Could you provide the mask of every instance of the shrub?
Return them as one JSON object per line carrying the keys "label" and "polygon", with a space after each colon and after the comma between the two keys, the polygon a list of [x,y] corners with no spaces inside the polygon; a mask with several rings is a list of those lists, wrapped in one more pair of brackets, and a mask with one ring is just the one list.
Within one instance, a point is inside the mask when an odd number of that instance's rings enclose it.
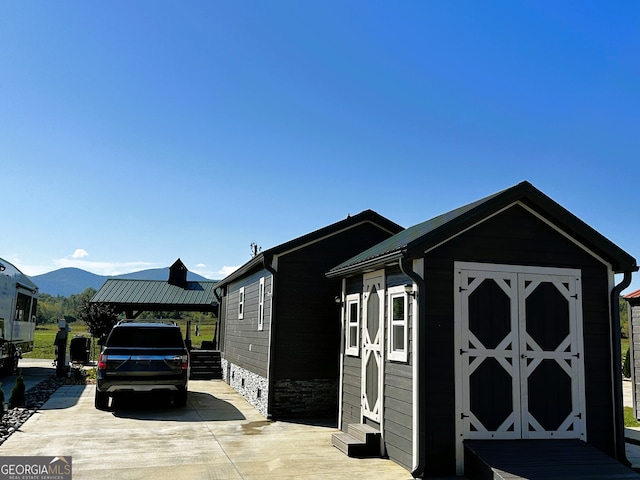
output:
{"label": "shrub", "polygon": [[11,407],[23,406],[25,402],[25,390],[26,390],[23,377],[21,371],[16,380],[16,382],[13,388],[10,396],[9,403]]}
{"label": "shrub", "polygon": [[626,379],[631,377],[630,362],[630,348],[627,350],[623,364],[623,375]]}

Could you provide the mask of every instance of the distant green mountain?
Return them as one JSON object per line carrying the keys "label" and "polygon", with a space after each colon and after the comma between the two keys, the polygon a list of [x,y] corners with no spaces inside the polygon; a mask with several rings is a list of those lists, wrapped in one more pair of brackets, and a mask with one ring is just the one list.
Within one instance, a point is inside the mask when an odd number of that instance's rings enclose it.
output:
{"label": "distant green mountain", "polygon": [[[169,277],[169,267],[144,270],[116,276],[101,276],[81,269],[69,267],[60,269],[40,275],[30,277],[39,288],[40,293],[45,293],[54,296],[60,296],[67,297],[73,294],[78,294],[89,288],[99,289],[108,278],[134,279],[145,280],[167,280]],[[187,279],[191,281],[207,281],[208,279],[192,272],[188,272]]]}

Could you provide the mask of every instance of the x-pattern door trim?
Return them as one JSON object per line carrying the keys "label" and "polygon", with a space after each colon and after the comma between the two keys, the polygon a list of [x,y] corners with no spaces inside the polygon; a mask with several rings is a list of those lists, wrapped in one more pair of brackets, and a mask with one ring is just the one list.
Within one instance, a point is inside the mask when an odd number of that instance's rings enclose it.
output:
{"label": "x-pattern door trim", "polygon": [[[580,270],[521,266],[478,264],[456,262],[455,270],[456,372],[456,428],[457,448],[456,455],[457,473],[463,474],[463,452],[462,441],[466,438],[579,438],[586,440],[582,332],[582,314],[580,294],[580,280],[581,274]],[[513,409],[496,429],[489,431],[470,409],[469,378],[489,357],[494,360],[512,377],[513,397]],[[555,430],[551,431],[545,429],[529,410],[529,396],[528,387],[529,377],[545,361],[554,361],[571,380],[571,411]],[[553,284],[569,304],[569,333],[552,348],[545,350],[527,330],[526,317],[526,300],[542,282]],[[486,279],[492,279],[505,293],[510,300],[511,329],[494,348],[487,348],[469,328],[469,297]]]}

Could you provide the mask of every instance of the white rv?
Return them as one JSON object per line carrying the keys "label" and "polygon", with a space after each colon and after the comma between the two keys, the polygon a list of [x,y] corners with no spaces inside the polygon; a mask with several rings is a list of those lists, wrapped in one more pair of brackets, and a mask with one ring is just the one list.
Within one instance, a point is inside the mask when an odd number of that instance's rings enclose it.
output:
{"label": "white rv", "polygon": [[17,369],[18,361],[22,354],[33,350],[38,292],[38,288],[32,280],[10,263],[0,257],[0,375],[13,374]]}

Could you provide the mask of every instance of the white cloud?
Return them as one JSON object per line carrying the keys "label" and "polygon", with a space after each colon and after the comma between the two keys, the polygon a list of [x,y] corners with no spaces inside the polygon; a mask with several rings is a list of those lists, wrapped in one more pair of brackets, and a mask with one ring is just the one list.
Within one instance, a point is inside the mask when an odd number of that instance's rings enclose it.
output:
{"label": "white cloud", "polygon": [[141,261],[121,262],[109,262],[91,261],[83,258],[89,255],[84,249],[77,249],[73,254],[59,259],[53,259],[49,265],[25,265],[17,255],[12,255],[9,261],[25,274],[31,277],[47,273],[60,268],[79,268],[99,275],[112,276],[148,269],[163,267],[164,265],[148,262]]}
{"label": "white cloud", "polygon": [[229,274],[236,270],[238,267],[231,266],[227,266],[223,267],[220,271],[215,271],[207,268],[207,264],[199,263],[190,271],[211,280],[219,280],[225,277]]}
{"label": "white cloud", "polygon": [[91,261],[70,257],[53,260],[57,268],[79,268],[99,275],[110,276],[133,272],[141,270],[160,267],[153,263],[140,261],[128,262],[105,262]]}
{"label": "white cloud", "polygon": [[76,259],[85,257],[89,255],[87,251],[83,249],[76,249],[72,255],[70,256],[75,259]]}
{"label": "white cloud", "polygon": [[224,276],[225,277],[229,275],[239,268],[241,266],[223,266],[219,272],[217,273]]}
{"label": "white cloud", "polygon": [[33,276],[43,274],[51,271],[51,267],[43,265],[27,265],[23,264],[21,259],[17,255],[13,255],[7,260],[11,263],[23,273],[29,276]]}
{"label": "white cloud", "polygon": [[86,250],[80,248],[75,250],[72,255],[68,255],[62,258],[53,260],[54,265],[58,268],[79,268],[99,275],[110,276],[118,275],[158,267],[158,265],[153,263],[140,261],[128,262],[110,262],[90,261],[83,258],[90,256]]}

